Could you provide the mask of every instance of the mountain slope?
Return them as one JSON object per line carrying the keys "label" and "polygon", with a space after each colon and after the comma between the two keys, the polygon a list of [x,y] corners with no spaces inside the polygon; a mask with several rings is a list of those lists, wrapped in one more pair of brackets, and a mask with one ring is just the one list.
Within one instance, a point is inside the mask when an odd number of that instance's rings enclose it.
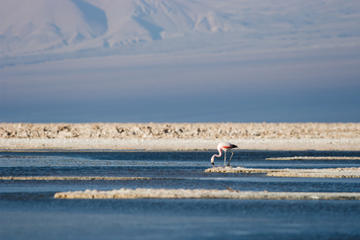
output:
{"label": "mountain slope", "polygon": [[[21,1],[21,5],[18,1],[5,0],[2,4],[3,5],[1,15],[5,18],[0,25],[1,37],[1,51],[7,53],[30,53],[42,50],[47,50],[64,47],[75,44],[79,42],[98,37],[106,31],[106,27],[101,23],[95,21],[93,17],[88,17],[73,3],[81,1],[70,1],[66,0],[62,1],[47,0]],[[4,13],[5,11],[11,12],[11,14]]]}

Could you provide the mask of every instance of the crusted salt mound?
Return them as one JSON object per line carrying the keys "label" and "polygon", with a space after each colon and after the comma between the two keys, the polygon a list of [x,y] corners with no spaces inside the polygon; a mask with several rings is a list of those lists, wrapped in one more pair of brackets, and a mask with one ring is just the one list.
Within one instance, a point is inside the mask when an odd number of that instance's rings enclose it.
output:
{"label": "crusted salt mound", "polygon": [[317,139],[321,138],[336,139],[355,139],[360,138],[360,123],[76,123],[46,123],[42,124],[22,123],[0,123],[0,138],[11,139],[11,138],[26,139],[67,139],[71,138],[92,139],[110,139],[114,138],[129,139],[137,138],[150,139],[170,138],[183,139],[216,139],[224,137],[235,139],[288,139],[292,138]]}
{"label": "crusted salt mound", "polygon": [[350,157],[346,156],[294,156],[292,157],[276,157],[266,158],[266,160],[360,160],[360,157],[354,156]]}
{"label": "crusted salt mound", "polygon": [[267,173],[267,171],[271,171],[271,169],[261,169],[253,168],[235,167],[213,167],[205,170],[206,173]]}
{"label": "crusted salt mound", "polygon": [[182,199],[188,198],[197,199],[258,199],[281,200],[360,200],[360,193],[339,192],[335,193],[331,192],[278,192],[256,191],[238,191],[230,189],[226,190],[204,189],[157,189],[147,188],[127,189],[123,188],[118,190],[104,191],[91,190],[68,192],[60,192],[55,194],[53,198],[68,199],[127,199],[150,198]]}
{"label": "crusted salt mound", "polygon": [[115,149],[130,150],[134,149],[155,150],[182,150],[213,149],[219,141],[226,140],[238,145],[240,149],[285,150],[306,150],[310,149],[321,150],[360,150],[360,123],[84,123],[80,124],[64,123],[33,124],[29,123],[0,123],[0,149]]}
{"label": "crusted salt mound", "polygon": [[301,177],[322,178],[360,178],[360,168],[352,167],[354,168],[337,168],[315,169],[264,169],[236,167],[237,168],[227,167],[216,167],[210,168],[205,170],[205,172],[210,173],[264,173],[268,176],[285,177]]}
{"label": "crusted salt mound", "polygon": [[58,181],[65,180],[73,180],[84,181],[97,180],[101,180],[106,181],[106,180],[110,181],[129,180],[149,180],[153,178],[145,177],[114,177],[108,176],[110,177],[104,176],[0,176],[0,180],[26,180],[24,181],[31,180],[42,181],[42,180],[46,181],[50,181],[54,180]]}

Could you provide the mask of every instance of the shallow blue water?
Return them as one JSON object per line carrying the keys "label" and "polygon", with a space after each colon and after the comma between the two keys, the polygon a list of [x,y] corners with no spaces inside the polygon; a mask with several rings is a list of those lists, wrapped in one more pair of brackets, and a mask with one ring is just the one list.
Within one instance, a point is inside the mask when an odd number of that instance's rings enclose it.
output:
{"label": "shallow blue water", "polygon": [[[360,192],[360,179],[352,179],[277,178],[261,174],[228,174],[204,173],[203,170],[209,167],[210,152],[29,152],[0,152],[0,176],[126,176],[153,177],[149,180],[96,181],[0,181],[0,239],[360,239],[360,201],[307,201],[239,200],[189,199],[183,200],[173,199],[99,200],[73,200],[53,199],[53,193],[60,191],[95,189],[111,190],[124,187],[129,188],[143,187],[150,188],[199,188],[224,189],[228,187],[238,190],[345,192]],[[232,165],[259,168],[316,168],[339,167],[360,167],[360,161],[353,160],[279,161],[266,161],[267,157],[304,156],[360,156],[360,152],[320,152],[314,151],[300,152],[278,151],[243,151],[235,153]],[[221,165],[223,161],[219,160],[215,163]]]}

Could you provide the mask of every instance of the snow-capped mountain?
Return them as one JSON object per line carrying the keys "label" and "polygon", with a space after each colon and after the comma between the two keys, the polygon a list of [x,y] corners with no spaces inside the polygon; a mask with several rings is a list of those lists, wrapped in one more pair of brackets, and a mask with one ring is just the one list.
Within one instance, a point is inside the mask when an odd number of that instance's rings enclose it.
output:
{"label": "snow-capped mountain", "polygon": [[317,1],[283,0],[260,1],[256,0],[101,0],[1,0],[0,5],[0,56],[17,56],[62,53],[67,53],[76,51],[120,49],[130,46],[139,46],[145,43],[156,43],[163,40],[167,44],[173,40],[183,48],[189,47],[189,42],[197,42],[199,47],[210,42],[213,36],[217,36],[221,47],[232,42],[230,49],[237,46],[249,46],[260,40],[261,44],[256,43],[256,48],[274,43],[284,46],[303,44],[305,45],[323,43],[340,39],[358,38],[360,34],[360,1],[321,0]]}
{"label": "snow-capped mountain", "polygon": [[5,0],[1,2],[0,14],[1,18],[0,25],[0,48],[2,54],[27,53],[34,53],[40,51],[59,49],[104,48],[109,47],[117,47],[140,42],[158,40],[183,36],[188,33],[199,32],[217,32],[230,30],[230,24],[224,15],[203,1],[163,0],[70,0],[35,0],[31,1]]}

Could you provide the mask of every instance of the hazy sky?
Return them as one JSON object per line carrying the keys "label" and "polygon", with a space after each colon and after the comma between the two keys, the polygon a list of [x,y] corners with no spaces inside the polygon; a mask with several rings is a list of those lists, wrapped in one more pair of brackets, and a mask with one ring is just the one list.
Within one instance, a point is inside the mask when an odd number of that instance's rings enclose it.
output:
{"label": "hazy sky", "polygon": [[[348,30],[338,25],[316,24],[317,19],[309,28],[298,16],[294,19],[307,27],[298,27],[296,32],[291,32],[292,26],[280,35],[272,35],[263,27],[250,29],[244,36],[241,31],[233,33],[220,32],[214,33],[197,33],[188,37],[164,39],[154,39],[149,42],[139,43],[124,47],[101,50],[97,53],[91,54],[79,51],[68,55],[62,52],[11,57],[0,56],[0,122],[115,122],[194,122],[223,121],[243,122],[256,121],[294,122],[307,121],[336,122],[340,121],[351,122],[360,122],[360,46],[358,34],[351,25]],[[351,16],[358,16],[360,8],[354,8]],[[250,15],[249,20],[256,21],[256,15]],[[289,10],[288,19],[293,19]],[[336,7],[336,1],[329,1]],[[349,38],[348,32],[355,33]],[[354,0],[354,6],[359,6]],[[348,35],[339,35],[344,32]]]}
{"label": "hazy sky", "polygon": [[359,121],[360,85],[360,60],[358,55],[350,54],[344,58],[339,51],[339,58],[329,59],[320,57],[328,53],[321,53],[309,54],[309,59],[290,56],[286,59],[272,58],[257,61],[242,59],[229,61],[220,57],[216,63],[192,62],[186,64],[186,60],[170,59],[168,63],[150,64],[140,64],[132,63],[131,66],[121,67],[112,64],[99,66],[96,58],[77,68],[70,67],[72,61],[56,62],[2,69],[0,74],[1,80],[0,121],[58,122],[127,121],[287,121]]}

